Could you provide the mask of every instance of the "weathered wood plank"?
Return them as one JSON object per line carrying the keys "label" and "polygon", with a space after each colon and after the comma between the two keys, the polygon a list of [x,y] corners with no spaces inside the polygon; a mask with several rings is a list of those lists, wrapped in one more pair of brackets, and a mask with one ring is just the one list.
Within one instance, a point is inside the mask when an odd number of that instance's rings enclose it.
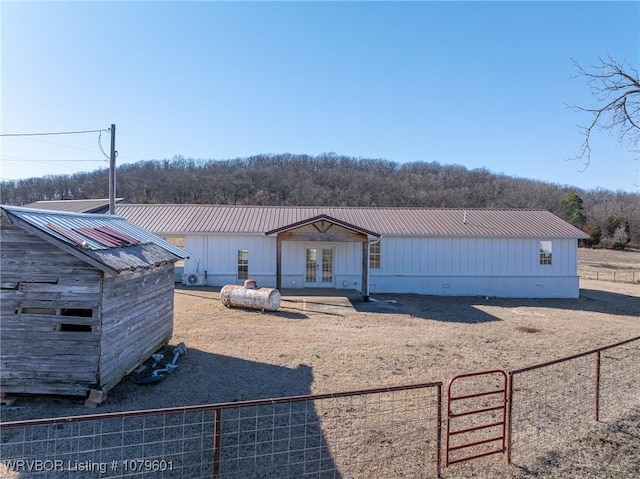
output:
{"label": "weathered wood plank", "polygon": [[[45,342],[55,342],[57,346],[62,343],[93,343],[97,346],[101,335],[97,333],[93,332],[54,331],[47,332],[35,331],[25,335],[23,331],[2,330],[2,340],[3,348],[9,341],[34,342],[32,343]],[[40,344],[35,344],[34,347],[43,347],[46,345]]]}
{"label": "weathered wood plank", "polygon": [[49,382],[42,380],[31,380],[23,381],[13,380],[9,383],[5,384],[0,384],[3,393],[14,394],[43,394],[58,395],[85,396],[91,388],[92,384],[80,384],[67,382],[65,383],[59,381]]}
{"label": "weathered wood plank", "polygon": [[0,381],[5,382],[36,380],[42,380],[68,382],[82,382],[94,385],[97,381],[97,371],[92,373],[91,372],[79,371],[77,367],[63,371],[47,371],[42,368],[27,370],[3,370],[0,374]]}
{"label": "weathered wood plank", "polygon": [[[120,355],[129,347],[135,349],[139,349],[144,346],[139,342],[152,341],[155,336],[163,336],[173,329],[165,320],[164,324],[158,321],[154,323],[144,323],[131,328],[126,333],[114,334],[108,334],[104,335],[101,345],[103,351],[103,358],[105,358],[110,354],[108,350],[110,348],[118,351]],[[132,337],[138,338],[138,343],[130,342]]]}
{"label": "weathered wood plank", "polygon": [[105,278],[103,286],[103,330],[101,344],[100,379],[101,387],[107,389],[111,387],[169,340],[173,331],[173,306],[174,280],[171,265],[141,274],[134,274],[113,278]]}
{"label": "weathered wood plank", "polygon": [[[173,332],[171,331],[164,337],[152,342],[148,342],[146,348],[140,350],[137,355],[133,356],[128,367],[124,362],[120,368],[112,367],[110,371],[100,371],[100,382],[103,390],[108,390],[117,384],[120,380],[131,372],[139,364],[151,356],[156,351],[169,341]],[[117,363],[111,363],[112,365]]]}
{"label": "weathered wood plank", "polygon": [[152,309],[139,310],[142,316],[138,316],[140,319],[136,321],[131,321],[124,317],[118,322],[107,322],[102,325],[103,330],[102,341],[103,347],[115,341],[121,341],[122,337],[126,336],[130,336],[141,332],[141,330],[159,328],[157,329],[169,328],[173,326],[172,315],[173,311],[169,306],[161,304]]}
{"label": "weathered wood plank", "polygon": [[98,318],[91,318],[60,316],[54,316],[27,314],[2,315],[2,335],[10,331],[27,333],[39,331],[41,332],[50,331],[58,331],[61,324],[82,325],[91,326],[93,332],[99,333],[101,322]]}
{"label": "weathered wood plank", "polygon": [[117,301],[138,294],[142,291],[147,292],[144,294],[153,294],[158,290],[165,290],[169,289],[173,292],[174,281],[174,276],[165,272],[159,273],[149,272],[149,276],[145,278],[137,275],[129,277],[120,282],[114,283],[110,283],[108,287],[105,287],[103,293],[105,303],[115,300]]}
{"label": "weathered wood plank", "polygon": [[34,308],[55,308],[78,309],[92,309],[97,312],[94,316],[99,317],[100,306],[98,301],[92,302],[82,301],[52,300],[26,299],[8,298],[3,295],[0,305],[0,310],[5,314],[18,314],[14,312],[19,308],[27,307]]}
{"label": "weathered wood plank", "polygon": [[[123,305],[123,309],[119,309],[119,314],[112,314],[111,310],[107,321],[103,322],[103,330],[109,334],[113,334],[119,329],[125,329],[134,324],[138,324],[142,322],[156,323],[160,321],[171,321],[172,311],[172,305],[160,302],[156,299],[155,303],[151,300],[144,304],[137,304]],[[145,318],[138,321],[132,321],[132,318]]]}
{"label": "weathered wood plank", "polygon": [[0,357],[0,363],[2,366],[2,370],[17,371],[26,371],[39,370],[52,372],[59,371],[68,373],[75,370],[80,371],[97,373],[97,356],[62,354],[54,358],[44,355],[39,356],[34,354],[31,357],[22,359],[13,357],[8,358]]}
{"label": "weathered wood plank", "polygon": [[146,309],[146,303],[153,301],[164,301],[165,296],[173,292],[169,289],[164,289],[159,289],[153,292],[139,292],[138,295],[134,293],[123,295],[110,301],[103,302],[103,307],[102,311],[104,316],[109,316],[114,313],[132,308]]}
{"label": "weathered wood plank", "polygon": [[20,281],[19,286],[19,291],[30,293],[66,293],[72,287],[74,294],[100,294],[101,290],[100,283],[96,281],[91,282],[75,281],[62,281],[57,284],[45,282]]}
{"label": "weathered wood plank", "polygon": [[76,354],[95,355],[99,351],[98,344],[94,341],[60,340],[53,340],[49,337],[46,342],[42,341],[34,344],[25,342],[23,338],[24,335],[20,335],[20,339],[16,339],[2,338],[2,348],[12,352],[17,357],[35,354],[40,354],[53,356],[67,352],[72,352]]}
{"label": "weathered wood plank", "polygon": [[52,302],[57,301],[61,308],[65,302],[84,302],[95,303],[100,301],[100,293],[76,293],[73,291],[50,293],[41,292],[33,293],[16,290],[2,290],[0,293],[0,301],[10,300],[20,301],[22,305],[28,305],[28,301],[48,301]]}

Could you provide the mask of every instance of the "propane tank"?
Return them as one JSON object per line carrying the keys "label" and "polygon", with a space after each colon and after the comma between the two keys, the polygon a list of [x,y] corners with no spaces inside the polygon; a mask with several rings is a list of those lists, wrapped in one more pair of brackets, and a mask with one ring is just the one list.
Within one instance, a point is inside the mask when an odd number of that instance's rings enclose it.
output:
{"label": "propane tank", "polygon": [[276,288],[257,288],[255,280],[246,280],[244,286],[230,284],[223,286],[220,292],[220,299],[223,305],[227,307],[239,307],[269,311],[277,311],[280,305],[281,299],[281,294]]}

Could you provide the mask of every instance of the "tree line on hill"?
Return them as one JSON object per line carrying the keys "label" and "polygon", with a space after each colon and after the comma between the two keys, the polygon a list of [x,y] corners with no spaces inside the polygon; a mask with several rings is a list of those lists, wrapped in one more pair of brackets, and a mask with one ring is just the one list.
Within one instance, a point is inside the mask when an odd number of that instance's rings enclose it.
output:
{"label": "tree line on hill", "polygon": [[[436,162],[399,163],[378,159],[362,159],[327,153],[318,155],[268,154],[229,160],[198,160],[176,157],[172,159],[125,164],[116,168],[117,195],[136,203],[219,204],[325,206],[380,206],[458,208],[523,208],[548,210],[572,223],[592,236],[588,244],[625,248],[627,244],[640,245],[640,194],[599,189],[585,191],[573,187],[491,173],[485,168],[470,170],[460,165],[442,165]],[[41,200],[108,198],[108,170],[103,169],[90,172],[0,182],[0,195],[3,204],[22,205]]]}

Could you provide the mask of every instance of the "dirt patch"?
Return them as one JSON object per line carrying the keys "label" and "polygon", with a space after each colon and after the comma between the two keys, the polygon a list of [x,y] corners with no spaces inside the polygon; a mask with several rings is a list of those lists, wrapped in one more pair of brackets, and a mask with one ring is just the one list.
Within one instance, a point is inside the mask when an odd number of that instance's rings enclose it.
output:
{"label": "dirt patch", "polygon": [[541,329],[527,326],[519,326],[515,328],[517,329],[515,330],[526,333],[538,333],[542,331]]}
{"label": "dirt patch", "polygon": [[[174,335],[165,356],[180,342],[185,342],[188,353],[178,361],[179,367],[160,382],[149,385],[135,384],[141,375],[132,374],[110,391],[108,400],[95,411],[84,407],[82,398],[50,397],[20,397],[14,406],[0,409],[4,421],[223,402],[296,395],[327,393],[435,381],[447,382],[454,374],[492,369],[517,369],[583,352],[640,335],[640,289],[638,285],[582,280],[580,297],[576,299],[503,299],[479,297],[458,298],[412,295],[375,295],[377,307],[351,299],[335,309],[320,308],[311,300],[303,305],[296,301],[283,301],[281,309],[274,313],[226,308],[220,303],[217,289],[177,287],[175,294],[175,318]],[[611,456],[621,478],[635,477],[638,440],[630,437],[638,432],[632,414],[627,421],[596,428],[576,445],[584,461],[608,461]],[[532,470],[512,470],[509,477],[601,477],[585,475],[583,469],[558,468],[556,458],[548,456]],[[620,457],[616,451],[628,453],[629,460]]]}
{"label": "dirt patch", "polygon": [[[184,341],[189,352],[178,360],[179,368],[162,381],[150,387],[137,385],[132,374],[109,392],[108,400],[98,408],[98,412],[131,410],[254,399],[291,395],[323,393],[434,381],[448,381],[453,374],[488,369],[516,369],[582,352],[640,335],[640,291],[636,285],[589,281],[582,281],[580,299],[529,299],[461,298],[409,295],[376,295],[379,304],[393,306],[393,311],[359,312],[367,303],[354,304],[355,313],[339,314],[309,305],[302,309],[298,303],[284,301],[280,311],[274,313],[226,308],[220,303],[217,290],[210,288],[177,288],[175,294],[175,327],[170,347]],[[15,406],[1,409],[3,421],[87,414],[81,399],[54,397],[19,397]]]}

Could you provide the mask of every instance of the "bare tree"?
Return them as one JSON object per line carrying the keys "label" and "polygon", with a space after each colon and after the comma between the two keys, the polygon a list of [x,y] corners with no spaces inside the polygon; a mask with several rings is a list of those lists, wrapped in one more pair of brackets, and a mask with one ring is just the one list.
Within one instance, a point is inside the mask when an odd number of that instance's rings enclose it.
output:
{"label": "bare tree", "polygon": [[620,64],[609,56],[605,59],[599,58],[599,64],[593,65],[590,70],[585,70],[575,59],[573,62],[579,72],[574,78],[586,78],[591,93],[597,102],[597,106],[589,108],[573,105],[578,111],[587,112],[592,115],[592,119],[588,126],[582,127],[585,137],[580,153],[572,159],[582,160],[585,169],[589,166],[591,158],[591,149],[590,144],[592,131],[597,128],[604,130],[617,130],[619,142],[628,144],[631,151],[639,152],[633,149],[640,141],[640,82],[637,70],[630,65]]}

